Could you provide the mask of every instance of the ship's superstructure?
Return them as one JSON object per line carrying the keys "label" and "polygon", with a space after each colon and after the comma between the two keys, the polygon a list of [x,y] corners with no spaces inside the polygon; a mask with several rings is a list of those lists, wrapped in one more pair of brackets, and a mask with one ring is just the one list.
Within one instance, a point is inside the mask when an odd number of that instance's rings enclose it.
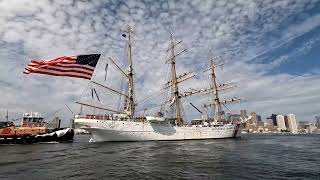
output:
{"label": "ship's superstructure", "polygon": [[30,112],[32,113],[24,113],[22,119],[21,123],[21,127],[46,127],[46,123],[44,122],[43,118],[39,113],[35,112]]}
{"label": "ship's superstructure", "polygon": [[[82,106],[88,106],[110,112],[110,114],[76,115],[74,122],[77,127],[82,128],[90,132],[93,135],[91,141],[138,141],[161,140],[176,140],[199,139],[228,138],[240,137],[241,127],[240,123],[232,122],[224,122],[220,105],[228,102],[220,102],[218,92],[221,90],[233,87],[226,84],[218,85],[216,81],[215,68],[219,66],[214,64],[213,57],[209,56],[212,81],[210,87],[202,90],[193,90],[189,92],[180,93],[178,84],[195,76],[192,72],[177,75],[176,68],[176,57],[187,50],[185,49],[177,53],[175,47],[183,41],[175,43],[172,31],[170,34],[169,46],[167,50],[169,57],[166,62],[170,67],[170,76],[169,80],[165,85],[164,90],[169,90],[169,100],[163,103],[169,108],[173,109],[173,117],[161,112],[156,116],[144,116],[140,117],[136,116],[135,111],[136,103],[134,97],[134,78],[132,58],[132,46],[131,41],[132,29],[128,25],[123,36],[128,38],[127,53],[128,67],[126,71],[119,67],[114,60],[110,58],[110,60],[124,76],[127,80],[127,92],[122,92],[93,81],[91,82],[97,85],[124,97],[125,101],[124,106],[124,111],[114,110],[109,108],[99,107],[82,102],[76,102]],[[181,98],[197,94],[209,94],[213,93],[213,103],[204,106],[206,107],[214,106],[215,118],[202,118],[195,123],[187,124],[184,120],[182,114],[182,107]],[[239,101],[234,98],[229,101]]]}

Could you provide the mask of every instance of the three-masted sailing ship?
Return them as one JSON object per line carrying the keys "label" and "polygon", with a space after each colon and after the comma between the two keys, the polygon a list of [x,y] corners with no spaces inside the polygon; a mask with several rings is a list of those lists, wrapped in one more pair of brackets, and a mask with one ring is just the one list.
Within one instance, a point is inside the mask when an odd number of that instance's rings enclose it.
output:
{"label": "three-masted sailing ship", "polygon": [[[230,122],[226,121],[221,106],[230,101],[231,102],[239,101],[238,97],[227,101],[220,101],[218,92],[227,89],[234,87],[229,83],[217,85],[215,69],[223,64],[214,64],[215,57],[209,56],[211,78],[210,87],[198,90],[192,89],[188,92],[180,93],[178,84],[195,76],[193,73],[185,73],[181,75],[177,75],[176,68],[176,57],[187,50],[185,49],[176,54],[176,46],[183,41],[175,42],[171,31],[169,45],[167,50],[169,57],[165,62],[170,65],[170,71],[169,80],[163,89],[169,90],[169,99],[164,102],[172,111],[172,115],[168,115],[160,111],[156,116],[149,116],[139,117],[135,115],[136,103],[134,89],[134,78],[132,58],[132,46],[131,42],[132,34],[132,28],[127,26],[124,37],[127,37],[127,56],[128,66],[127,70],[121,69],[110,57],[110,59],[117,68],[127,79],[127,92],[120,92],[114,89],[93,81],[93,83],[117,94],[125,98],[124,110],[120,112],[116,110],[94,106],[83,102],[76,102],[83,106],[87,106],[107,111],[110,114],[80,115],[76,115],[74,121],[76,127],[89,131],[92,135],[91,141],[142,141],[165,140],[182,140],[203,139],[226,138],[235,138],[240,136],[242,126],[240,122]],[[199,119],[191,121],[189,124],[185,121],[182,115],[182,107],[181,98],[197,94],[208,94],[212,96],[212,103],[203,106],[205,108],[212,107],[215,113],[213,117],[209,117],[204,115]],[[197,109],[192,103],[191,105]]]}

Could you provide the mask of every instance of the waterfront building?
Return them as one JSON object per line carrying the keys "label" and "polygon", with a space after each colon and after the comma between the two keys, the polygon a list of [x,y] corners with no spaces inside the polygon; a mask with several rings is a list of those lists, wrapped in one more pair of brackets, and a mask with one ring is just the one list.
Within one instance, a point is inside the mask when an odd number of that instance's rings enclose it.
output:
{"label": "waterfront building", "polygon": [[239,122],[241,121],[241,117],[240,119],[241,115],[239,114],[235,114],[227,113],[227,119],[228,121]]}
{"label": "waterfront building", "polygon": [[277,126],[279,130],[284,131],[286,130],[285,122],[284,117],[283,115],[277,115],[276,118],[277,122]]}
{"label": "waterfront building", "polygon": [[257,115],[257,120],[258,122],[262,121],[262,119],[260,115]]}
{"label": "waterfront building", "polygon": [[306,126],[306,132],[310,134],[315,133],[316,129],[317,129],[315,125],[313,124],[309,124],[307,125]]}
{"label": "waterfront building", "polygon": [[262,121],[258,121],[257,124],[257,126],[264,127],[266,123]]}
{"label": "waterfront building", "polygon": [[308,124],[309,126],[309,121],[299,121],[298,125],[299,123],[299,128],[304,129],[305,129]]}
{"label": "waterfront building", "polygon": [[320,116],[315,116],[316,123],[315,125],[319,130],[320,128]]}
{"label": "waterfront building", "polygon": [[289,130],[289,127],[288,116],[285,115],[284,118],[286,129]]}
{"label": "waterfront building", "polygon": [[50,129],[55,129],[60,128],[61,123],[61,119],[59,117],[55,117],[54,119],[53,117],[53,120],[47,123],[47,127],[52,128]]}
{"label": "waterfront building", "polygon": [[248,117],[247,114],[247,110],[240,110],[240,115],[242,119],[244,119]]}
{"label": "waterfront building", "polygon": [[279,114],[272,114],[270,118],[271,118],[273,122],[273,126],[277,126],[277,121],[276,116]]}
{"label": "waterfront building", "polygon": [[289,114],[287,115],[288,117],[289,131],[292,133],[298,133],[297,123],[296,118],[294,114]]}
{"label": "waterfront building", "polygon": [[270,118],[272,117],[268,117],[266,120],[266,124],[267,122],[270,126],[274,126],[272,125],[274,124],[272,119]]}
{"label": "waterfront building", "polygon": [[250,124],[255,124],[253,125],[257,126],[257,121],[258,123],[257,119],[257,115],[256,112],[251,112],[251,116],[252,116],[250,120],[249,119]]}
{"label": "waterfront building", "polygon": [[[247,110],[240,110],[240,115],[242,120],[246,119],[248,117],[247,112]],[[244,128],[247,129],[249,125],[249,121],[246,121],[244,125]]]}

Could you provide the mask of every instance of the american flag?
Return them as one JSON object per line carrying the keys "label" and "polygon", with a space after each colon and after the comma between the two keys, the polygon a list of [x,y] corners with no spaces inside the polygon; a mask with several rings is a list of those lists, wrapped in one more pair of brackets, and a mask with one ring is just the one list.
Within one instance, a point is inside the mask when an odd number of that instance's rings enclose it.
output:
{"label": "american flag", "polygon": [[90,54],[86,55],[70,56],[65,56],[57,58],[51,60],[39,61],[33,61],[25,67],[24,74],[36,73],[49,75],[56,76],[65,76],[79,78],[87,79],[91,79],[93,73],[101,54]]}

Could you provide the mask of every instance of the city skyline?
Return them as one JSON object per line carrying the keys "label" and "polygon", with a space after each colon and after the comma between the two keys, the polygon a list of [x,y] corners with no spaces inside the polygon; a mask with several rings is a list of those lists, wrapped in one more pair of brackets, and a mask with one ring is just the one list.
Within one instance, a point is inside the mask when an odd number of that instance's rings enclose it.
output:
{"label": "city skyline", "polygon": [[[124,56],[124,42],[120,31],[126,24],[130,24],[134,27],[133,48],[134,67],[136,71],[136,88],[137,96],[140,100],[159,89],[165,80],[163,71],[170,28],[188,51],[178,58],[181,65],[177,72],[197,71],[202,72],[205,68],[209,49],[212,48],[221,58],[225,65],[223,69],[217,71],[219,82],[234,80],[238,85],[237,91],[225,93],[224,98],[236,96],[245,100],[239,105],[232,105],[228,107],[231,112],[237,112],[243,108],[260,113],[263,120],[272,113],[295,114],[299,120],[314,121],[314,116],[319,114],[320,64],[318,60],[320,53],[317,49],[320,45],[320,2],[312,0],[300,1],[286,0],[273,2],[269,1],[234,1],[227,3],[223,1],[159,1],[155,2],[137,1],[96,1],[92,2],[70,1],[61,2],[49,1],[30,1],[22,2],[13,0],[9,3],[0,2],[0,44],[1,48],[0,53],[0,93],[4,95],[0,108],[0,117],[4,117],[7,108],[11,117],[18,118],[25,112],[36,111],[48,116],[61,107],[65,108],[57,114],[67,122],[72,115],[65,106],[66,104],[77,113],[80,108],[74,102],[82,98],[84,91],[88,85],[88,81],[78,80],[70,78],[59,78],[40,75],[24,76],[22,72],[25,66],[32,60],[48,59],[65,55],[74,55],[90,53],[102,53],[101,59],[95,78],[103,80],[105,65],[109,56],[122,60]],[[185,84],[186,89],[190,87],[200,88],[206,85],[207,78],[206,74],[200,74],[195,79]],[[189,113],[189,119],[200,116],[186,101],[184,108]],[[109,72],[108,83],[112,85],[117,85],[115,79],[120,77]],[[196,99],[189,99],[197,106],[201,106],[201,101]],[[109,101],[103,101],[104,105],[108,105]]]}
{"label": "city skyline", "polygon": [[240,113],[236,114],[227,114],[228,120],[236,122],[239,121],[244,122],[245,119],[249,119],[244,123],[244,130],[249,133],[287,133],[298,134],[302,133],[303,134],[307,133],[312,134],[316,134],[320,133],[320,123],[316,115],[315,118],[317,122],[313,123],[308,121],[300,121],[296,118],[295,114],[290,113],[286,115],[282,114],[271,114],[268,118],[263,120],[259,118],[259,114],[255,112],[251,112],[250,114],[247,114],[247,110],[240,110]]}
{"label": "city skyline", "polygon": [[[289,115],[291,114],[296,115],[293,113],[292,112],[287,114],[283,113],[272,113],[271,115],[264,117],[266,118],[261,118],[259,112],[256,112],[244,109],[242,109],[237,113],[233,113],[235,114],[230,113],[228,114],[234,115],[238,117],[238,116],[242,118],[249,117],[247,116],[253,113],[258,117],[260,116],[261,120],[262,121],[266,122],[270,119],[272,120],[274,115],[275,120],[276,122],[276,118],[278,115],[283,116],[283,120],[284,120],[286,125],[287,121],[286,123],[288,116]],[[315,114],[314,119],[306,120],[301,120],[301,122],[316,123],[319,121],[320,124],[320,115],[316,115]],[[296,122],[300,122],[296,117],[294,118],[298,121]],[[277,124],[275,123],[273,122],[273,124]]]}

